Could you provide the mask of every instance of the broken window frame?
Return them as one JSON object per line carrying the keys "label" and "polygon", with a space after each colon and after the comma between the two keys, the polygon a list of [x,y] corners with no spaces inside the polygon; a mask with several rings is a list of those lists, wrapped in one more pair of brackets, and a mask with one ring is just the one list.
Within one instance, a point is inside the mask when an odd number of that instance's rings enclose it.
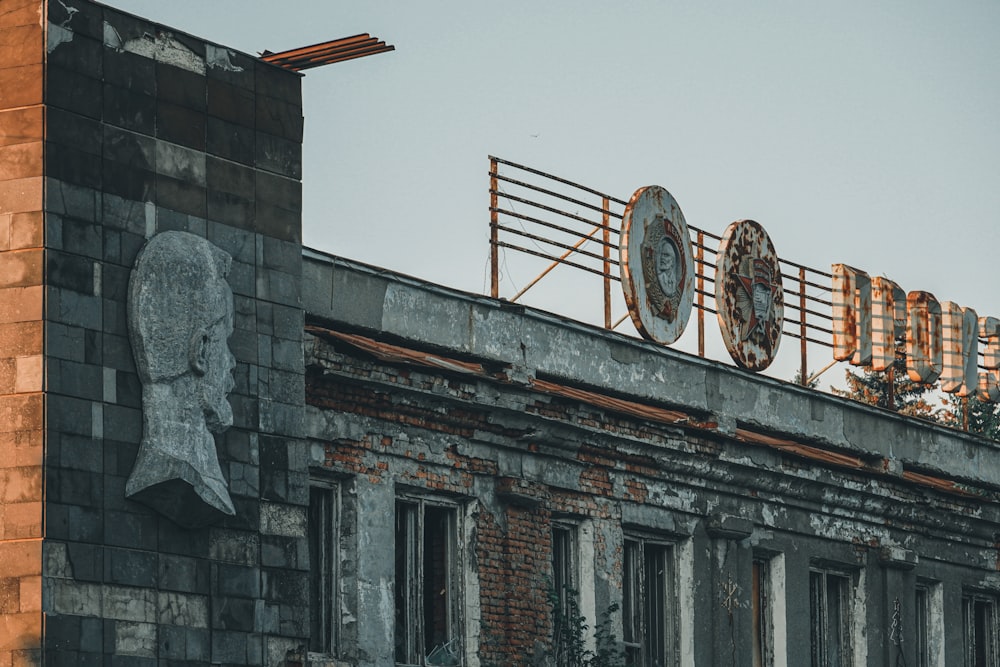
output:
{"label": "broken window frame", "polygon": [[752,667],[768,667],[774,664],[773,644],[773,619],[771,593],[771,558],[758,555],[752,560],[752,596],[751,600],[752,614]]}
{"label": "broken window frame", "polygon": [[964,664],[968,667],[997,667],[1000,663],[1000,630],[997,613],[998,599],[995,594],[978,591],[965,591],[962,597],[963,631],[965,651]]}
{"label": "broken window frame", "polygon": [[336,656],[339,645],[339,623],[338,619],[339,587],[340,488],[336,480],[315,476],[310,478],[308,516],[308,541],[310,572],[310,638],[309,651]]}
{"label": "broken window frame", "polygon": [[630,532],[624,536],[622,577],[623,585],[622,611],[623,635],[627,663],[635,667],[672,666],[677,665],[678,643],[678,618],[676,560],[676,544],[671,541]]}
{"label": "broken window frame", "polygon": [[914,594],[914,608],[915,634],[914,638],[915,654],[915,667],[930,667],[929,638],[931,630],[930,625],[930,615],[931,593],[930,586],[922,582],[918,582],[915,587]]}
{"label": "broken window frame", "polygon": [[852,629],[854,578],[851,572],[839,569],[813,566],[809,572],[810,628],[811,663],[812,667],[847,667],[853,663]]}
{"label": "broken window frame", "polygon": [[563,521],[552,521],[552,583],[553,591],[559,609],[567,610],[568,598],[579,594],[579,552],[577,528],[575,524]]}
{"label": "broken window frame", "polygon": [[[420,667],[440,664],[463,665],[462,632],[462,575],[458,539],[462,514],[459,503],[435,497],[404,494],[395,498],[395,587],[394,592],[395,642],[394,663],[400,667]],[[428,568],[435,564],[427,559],[428,544],[433,538],[432,530],[436,530],[441,538],[442,572],[436,574],[443,586],[439,593],[443,607],[435,610],[431,607],[434,584],[428,585]],[[436,629],[429,627],[428,619],[443,612],[443,620]],[[445,653],[458,661],[437,661],[434,656],[442,657]],[[428,638],[427,632],[443,633],[444,637]],[[405,543],[400,551],[401,537]]]}
{"label": "broken window frame", "polygon": [[584,617],[580,605],[579,541],[578,526],[568,521],[553,519],[551,527],[551,560],[552,630],[553,634],[552,647],[555,663],[559,667],[569,667],[573,658],[570,653],[580,640],[577,624]]}

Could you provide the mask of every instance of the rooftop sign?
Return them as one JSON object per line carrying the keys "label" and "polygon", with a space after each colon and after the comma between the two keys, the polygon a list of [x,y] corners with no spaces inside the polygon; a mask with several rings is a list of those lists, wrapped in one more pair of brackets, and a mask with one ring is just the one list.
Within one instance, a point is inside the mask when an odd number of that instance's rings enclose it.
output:
{"label": "rooftop sign", "polygon": [[[500,249],[509,249],[552,262],[509,300],[514,302],[557,267],[566,266],[602,278],[605,328],[614,329],[628,318],[643,337],[666,346],[678,342],[693,318],[698,331],[698,355],[705,356],[705,312],[716,316],[722,341],[736,365],[758,373],[773,364],[783,337],[799,341],[801,383],[809,384],[808,348],[825,346],[826,369],[840,360],[881,371],[892,369],[899,346],[905,351],[907,376],[913,381],[929,385],[939,381],[942,390],[959,396],[977,395],[983,401],[1000,402],[1000,318],[978,316],[975,311],[952,302],[940,302],[929,292],[904,290],[896,283],[844,264],[833,264],[829,272],[813,269],[779,257],[763,225],[747,219],[731,223],[721,236],[688,225],[675,198],[662,186],[641,187],[626,201],[513,162],[490,158],[491,295],[500,298]],[[617,322],[613,316],[612,282],[620,281],[627,311]],[[516,172],[516,178],[499,172],[501,164]]]}

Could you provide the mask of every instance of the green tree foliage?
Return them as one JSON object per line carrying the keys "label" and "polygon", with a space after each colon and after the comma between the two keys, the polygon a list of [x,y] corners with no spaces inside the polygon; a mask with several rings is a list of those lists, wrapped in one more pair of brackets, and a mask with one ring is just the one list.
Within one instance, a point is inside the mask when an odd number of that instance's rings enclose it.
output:
{"label": "green tree foliage", "polygon": [[[844,372],[848,388],[843,390],[833,388],[835,394],[880,407],[893,410],[905,415],[934,420],[938,418],[937,411],[928,399],[934,387],[913,382],[906,373],[906,359],[902,344],[897,344],[895,362],[892,371],[875,371],[869,366],[859,367],[860,372],[856,372],[849,368]],[[890,405],[890,385],[894,389],[893,393],[894,405]]]}
{"label": "green tree foliage", "polygon": [[[983,402],[973,395],[964,399],[953,394],[945,394],[941,402],[942,407],[935,408],[933,398],[937,385],[923,385],[910,380],[906,371],[906,359],[902,342],[898,340],[893,373],[873,371],[870,366],[860,367],[860,373],[848,368],[845,373],[848,389],[832,389],[835,394],[884,408],[892,409],[902,414],[931,420],[953,428],[964,430],[966,422],[965,414],[968,410],[968,431],[995,440],[1000,440],[1000,404]],[[889,405],[890,374],[894,393],[894,406]]]}
{"label": "green tree foliage", "polygon": [[940,421],[949,426],[960,429],[964,429],[966,411],[968,416],[968,431],[993,440],[1000,440],[1000,404],[983,402],[974,395],[963,398],[949,394],[943,401],[945,408],[938,413]]}

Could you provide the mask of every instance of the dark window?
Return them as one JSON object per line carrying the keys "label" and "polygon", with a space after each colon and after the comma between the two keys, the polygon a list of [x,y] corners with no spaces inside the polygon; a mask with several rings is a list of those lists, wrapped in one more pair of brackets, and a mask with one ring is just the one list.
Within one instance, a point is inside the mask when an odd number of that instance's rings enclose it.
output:
{"label": "dark window", "polygon": [[395,651],[397,665],[459,665],[461,653],[459,636],[458,589],[459,574],[456,555],[457,509],[453,506],[442,505],[422,499],[400,499],[396,504],[395,541]]}
{"label": "dark window", "polygon": [[552,529],[552,564],[553,656],[557,667],[574,667],[582,657],[576,654],[582,650],[582,619],[579,603],[576,527],[569,524],[554,522]]}
{"label": "dark window", "polygon": [[578,594],[578,587],[576,567],[576,532],[573,526],[561,524],[554,524],[552,531],[552,573],[554,594],[557,599],[558,609],[567,610],[569,601]]}
{"label": "dark window", "polygon": [[967,667],[998,667],[998,634],[996,610],[996,597],[979,593],[967,593],[963,598],[964,631],[966,652],[965,663]]}
{"label": "dark window", "polygon": [[850,621],[851,577],[845,573],[814,569],[810,571],[810,607],[812,667],[846,667],[851,664]]}
{"label": "dark window", "polygon": [[337,487],[315,479],[310,486],[309,521],[310,594],[310,651],[333,654],[336,649],[338,624],[336,620],[338,571],[338,500]]}
{"label": "dark window", "polygon": [[915,590],[915,606],[914,611],[915,619],[915,633],[914,642],[916,654],[916,667],[929,667],[930,663],[929,652],[929,643],[928,639],[930,630],[929,621],[929,611],[930,597],[928,587],[922,584],[918,584]]}
{"label": "dark window", "polygon": [[773,664],[770,644],[771,630],[771,602],[769,597],[770,585],[770,565],[768,560],[761,558],[753,560],[752,569],[752,630],[753,634],[752,643],[752,661],[753,667],[764,667]]}
{"label": "dark window", "polygon": [[662,667],[675,664],[676,646],[673,550],[669,544],[637,537],[626,537],[624,547],[623,596],[623,630],[627,663],[636,667]]}

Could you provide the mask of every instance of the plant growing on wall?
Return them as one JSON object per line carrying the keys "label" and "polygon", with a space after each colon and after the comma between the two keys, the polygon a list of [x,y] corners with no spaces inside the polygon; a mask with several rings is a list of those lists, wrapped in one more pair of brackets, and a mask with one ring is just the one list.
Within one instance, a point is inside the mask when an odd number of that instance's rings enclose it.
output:
{"label": "plant growing on wall", "polygon": [[595,651],[586,647],[585,638],[589,627],[579,608],[578,595],[575,590],[567,589],[562,597],[552,588],[549,597],[553,612],[553,636],[550,654],[551,664],[561,667],[631,667],[626,661],[622,650],[614,635],[612,628],[612,616],[620,610],[617,604],[612,604],[601,615],[601,619],[595,626]]}

